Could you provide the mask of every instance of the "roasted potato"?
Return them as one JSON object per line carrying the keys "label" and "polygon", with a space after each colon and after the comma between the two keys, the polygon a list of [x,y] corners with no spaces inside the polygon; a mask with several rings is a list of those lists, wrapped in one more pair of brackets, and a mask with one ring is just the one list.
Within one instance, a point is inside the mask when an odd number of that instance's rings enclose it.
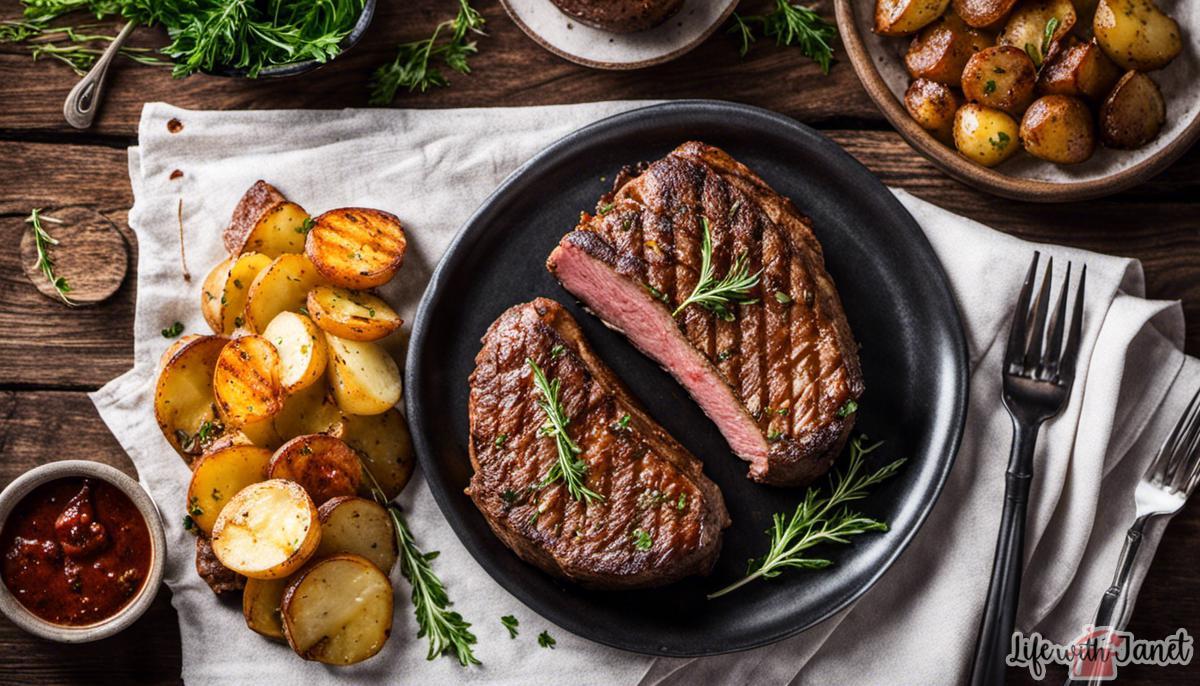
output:
{"label": "roasted potato", "polygon": [[306,256],[297,254],[286,254],[278,257],[255,278],[248,292],[245,309],[245,325],[252,332],[260,334],[281,311],[301,312],[305,311],[307,294],[310,290],[326,282]]}
{"label": "roasted potato", "polygon": [[1093,19],[1093,29],[1096,40],[1107,55],[1123,69],[1147,71],[1164,67],[1181,52],[1183,43],[1180,26],[1174,19],[1162,12],[1152,0],[1100,0]]}
{"label": "roasted potato", "polygon": [[1165,101],[1157,84],[1148,75],[1130,70],[1119,81],[1100,109],[1099,120],[1100,137],[1103,144],[1111,148],[1128,149],[1137,148],[1156,138],[1165,122],[1166,108]]}
{"label": "roasted potato", "polygon": [[282,640],[284,637],[280,607],[283,595],[290,581],[289,577],[278,579],[247,579],[243,593],[243,614],[248,628],[265,637]]}
{"label": "roasted potato", "polygon": [[347,340],[372,341],[386,337],[401,325],[402,321],[393,309],[382,299],[369,293],[334,287],[322,286],[309,291],[307,299],[307,309],[317,326],[334,335]]}
{"label": "roasted potato", "polygon": [[998,26],[1012,10],[1018,0],[953,0],[953,11],[968,25],[977,28],[992,28]]}
{"label": "roasted potato", "polygon": [[929,131],[937,138],[947,144],[953,141],[954,115],[961,103],[961,99],[952,88],[944,84],[924,79],[917,79],[911,83],[905,94],[904,101],[906,108],[915,121],[923,128]]}
{"label": "roasted potato", "polygon": [[238,428],[268,419],[278,413],[282,407],[284,399],[284,390],[281,380],[281,362],[279,354],[273,345],[264,337],[257,335],[248,335],[233,340],[226,344],[220,353],[212,379],[212,386],[218,412],[227,426]]}
{"label": "roasted potato", "polygon": [[286,311],[280,313],[267,325],[262,334],[278,351],[281,363],[280,380],[285,391],[289,394],[313,384],[322,378],[327,365],[327,354],[324,334],[308,317],[294,312]]}
{"label": "roasted potato", "polygon": [[347,665],[363,661],[378,653],[390,635],[393,612],[393,591],[387,576],[368,560],[354,554],[341,554],[336,556],[319,560],[296,576],[286,589],[281,606],[281,612],[285,637],[292,649],[303,658],[328,664]]}
{"label": "roasted potato", "polygon": [[[395,407],[381,414],[373,415],[347,415],[333,434],[341,439],[358,453],[370,474],[389,500],[399,495],[410,479],[415,465],[415,452],[406,419]],[[368,496],[370,491],[364,488],[360,493]]]}
{"label": "roasted potato", "polygon": [[1000,110],[1014,116],[1021,114],[1034,99],[1037,76],[1037,70],[1029,56],[1023,50],[1010,46],[995,46],[978,52],[969,59],[963,73],[962,82],[963,92],[967,100]]}
{"label": "roasted potato", "polygon": [[230,225],[222,233],[223,244],[231,255],[253,252],[261,253],[270,258],[275,258],[282,254],[303,252],[305,236],[309,215],[298,205],[289,201],[276,189],[260,179],[243,196],[234,210]]}
{"label": "roasted potato", "polygon": [[229,339],[218,336],[191,336],[172,345],[164,356],[163,365],[156,383],[154,406],[155,418],[167,441],[188,464],[225,431],[224,425],[217,415],[212,381],[219,357]]}
{"label": "roasted potato", "polygon": [[271,451],[251,445],[231,445],[224,448],[207,453],[194,463],[191,480],[187,491],[186,512],[196,526],[206,534],[210,534],[221,510],[231,497],[247,486],[267,479],[266,470],[272,456]]}
{"label": "roasted potato", "polygon": [[343,420],[343,415],[329,391],[327,382],[322,378],[315,383],[288,396],[283,407],[273,420],[276,433],[286,441],[301,435],[322,433],[333,434],[340,430]]}
{"label": "roasted potato", "polygon": [[343,496],[329,500],[319,508],[319,513],[322,531],[322,539],[316,555],[322,557],[343,553],[352,553],[366,558],[387,575],[398,558],[399,551],[391,517],[385,508],[373,500],[351,496]]}
{"label": "roasted potato", "polygon": [[305,253],[321,274],[333,284],[353,289],[367,289],[386,284],[400,268],[406,249],[406,236],[399,219],[393,215],[382,211],[362,208],[343,208],[329,211],[317,217],[305,243]]}
{"label": "roasted potato", "polygon": [[230,335],[244,324],[243,315],[249,287],[259,273],[271,263],[271,259],[260,253],[246,253],[239,256],[231,257],[217,265],[206,278],[202,288],[201,301],[201,309],[206,321],[217,334]]}
{"label": "roasted potato", "polygon": [[1017,123],[1005,112],[975,103],[969,103],[958,109],[955,117],[954,140],[956,149],[966,158],[988,167],[996,166],[1010,157],[1019,149],[1018,137],[1019,133]]}
{"label": "roasted potato", "polygon": [[281,446],[270,459],[267,474],[270,479],[286,479],[301,485],[318,506],[337,496],[355,495],[363,482],[362,465],[357,453],[339,439],[323,434],[314,434],[294,438]]}
{"label": "roasted potato", "polygon": [[330,355],[327,377],[335,400],[342,411],[349,414],[366,415],[380,414],[392,408],[401,397],[402,383],[398,365],[388,352],[376,343],[347,340],[325,333]]}
{"label": "roasted potato", "polygon": [[912,34],[934,21],[943,14],[949,4],[949,0],[876,0],[875,31],[878,35],[891,36],[899,36]]}
{"label": "roasted potato", "polygon": [[1083,101],[1075,97],[1060,95],[1047,95],[1036,100],[1026,111],[1021,122],[1019,136],[1024,149],[1035,157],[1059,164],[1077,164],[1090,158],[1094,152],[1096,143],[1095,131],[1090,110]]}
{"label": "roasted potato", "polygon": [[288,576],[297,570],[314,554],[320,543],[320,528],[316,506],[302,487],[294,482],[280,479],[272,479],[247,486],[233,496],[220,512],[212,530],[212,548],[220,562],[229,569],[250,578],[274,579]]}
{"label": "roasted potato", "polygon": [[1076,10],[1071,0],[1028,0],[1019,5],[1009,17],[997,40],[997,44],[1012,46],[1027,53],[1036,65],[1040,65],[1050,52],[1052,46],[1070,33],[1077,20]]}
{"label": "roasted potato", "polygon": [[1066,48],[1044,65],[1039,74],[1037,88],[1040,93],[1086,97],[1094,102],[1101,102],[1110,92],[1123,73],[1105,54],[1094,40]]}
{"label": "roasted potato", "polygon": [[956,15],[948,14],[939,21],[923,29],[913,40],[904,58],[908,73],[915,79],[925,79],[953,86],[960,85],[964,68],[971,55],[993,44],[988,37],[981,32],[966,25]]}

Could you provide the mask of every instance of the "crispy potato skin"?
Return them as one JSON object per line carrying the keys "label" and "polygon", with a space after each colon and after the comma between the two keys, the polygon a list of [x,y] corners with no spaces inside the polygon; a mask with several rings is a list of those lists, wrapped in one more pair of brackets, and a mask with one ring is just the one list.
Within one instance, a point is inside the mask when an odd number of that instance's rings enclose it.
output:
{"label": "crispy potato skin", "polygon": [[391,518],[386,509],[375,501],[354,496],[339,496],[324,503],[319,509],[322,532],[322,540],[317,552],[317,557],[324,557],[344,553],[357,554],[370,561],[386,574],[390,572],[398,558],[399,552]]}
{"label": "crispy potato skin", "polygon": [[1000,110],[1014,116],[1021,114],[1034,99],[1037,76],[1037,70],[1029,56],[1023,51],[1011,46],[995,46],[978,52],[969,59],[963,73],[962,86],[966,100]]}
{"label": "crispy potato skin", "polygon": [[954,115],[961,103],[961,99],[948,85],[924,79],[917,79],[911,83],[905,94],[904,103],[909,113],[918,124],[944,143],[951,143],[953,139]]}
{"label": "crispy potato skin", "polygon": [[[393,611],[393,592],[387,577],[371,562],[357,555],[340,554],[316,561],[295,576],[285,591],[281,606],[285,638],[294,651],[304,659],[337,665],[347,665],[363,661],[377,654],[390,636]],[[334,609],[356,607],[360,611],[352,617],[338,616]]]}
{"label": "crispy potato skin", "polygon": [[213,553],[226,568],[250,578],[277,579],[291,575],[313,556],[320,543],[319,515],[314,503],[302,486],[288,480],[273,479],[249,485],[237,493],[221,511],[212,532]]}
{"label": "crispy potato skin", "polygon": [[378,210],[363,208],[342,208],[327,212],[316,218],[314,226],[308,233],[305,244],[305,253],[319,272],[332,283],[346,288],[363,290],[383,285],[392,279],[401,266],[406,249],[406,237],[401,223],[395,215]]}
{"label": "crispy potato skin", "polygon": [[1093,30],[1097,42],[1113,61],[1126,70],[1150,71],[1164,67],[1182,51],[1182,34],[1179,24],[1171,17],[1162,12],[1152,0],[1100,0],[1093,19]]}
{"label": "crispy potato skin", "polygon": [[317,326],[331,334],[347,340],[370,341],[382,339],[400,327],[403,322],[393,309],[381,298],[372,294],[341,288],[322,286],[308,292],[307,309]]}
{"label": "crispy potato skin", "polygon": [[[374,478],[389,500],[400,494],[411,478],[415,465],[415,453],[407,420],[399,410],[392,408],[382,414],[372,415],[345,415],[343,421],[332,434],[341,439],[359,454],[366,468]],[[371,494],[365,487],[359,491],[363,496]]]}
{"label": "crispy potato skin", "polygon": [[996,166],[1013,155],[1020,147],[1018,141],[1019,132],[1017,124],[1007,113],[975,103],[969,103],[959,108],[955,117],[954,142],[959,153],[968,159],[988,167]]}
{"label": "crispy potato skin", "polygon": [[271,258],[290,252],[299,252],[303,249],[304,233],[295,231],[293,226],[299,218],[308,216],[304,209],[291,202],[271,184],[259,179],[243,196],[235,207],[229,226],[222,232],[222,240],[228,252],[233,256],[252,251],[262,253]]}
{"label": "crispy potato skin", "polygon": [[285,395],[280,379],[280,357],[274,346],[264,337],[257,335],[247,335],[230,341],[221,351],[213,376],[213,391],[218,411],[227,425],[237,428],[268,419],[278,413],[282,407]]}
{"label": "crispy potato skin", "polygon": [[1031,46],[1041,55],[1045,30],[1052,17],[1059,22],[1051,38],[1051,44],[1057,43],[1070,33],[1077,20],[1076,10],[1071,0],[1027,0],[1019,5],[1009,17],[997,40],[998,45],[1010,45],[1025,52],[1027,44]]}
{"label": "crispy potato skin", "polygon": [[953,0],[953,10],[968,25],[977,28],[992,28],[998,26],[1008,15],[1016,4],[1018,0]]}
{"label": "crispy potato skin", "polygon": [[1094,102],[1101,102],[1110,92],[1122,74],[1119,68],[1110,60],[1094,40],[1069,47],[1060,52],[1041,68],[1038,81],[1038,90],[1042,93],[1085,97]]}
{"label": "crispy potato skin", "polygon": [[912,34],[935,20],[942,15],[949,4],[949,0],[876,0],[876,6],[874,31],[879,35],[890,36],[899,36]]}
{"label": "crispy potato skin", "polygon": [[905,56],[905,64],[909,74],[916,79],[925,79],[955,86],[961,85],[963,70],[971,55],[992,45],[987,36],[963,23],[961,19],[952,14],[947,14],[941,20],[926,27],[913,40]]}
{"label": "crispy potato skin", "polygon": [[1165,121],[1166,114],[1165,101],[1156,83],[1146,74],[1130,70],[1119,81],[1101,107],[1099,119],[1100,139],[1108,147],[1122,149],[1132,149],[1140,147],[1157,137]]}
{"label": "crispy potato skin", "polygon": [[267,472],[269,478],[293,481],[303,487],[316,504],[320,505],[338,496],[351,496],[357,493],[362,484],[362,464],[357,454],[341,440],[324,434],[298,436],[280,447],[271,459]]}
{"label": "crispy potato skin", "polygon": [[174,343],[164,354],[163,367],[156,382],[154,408],[156,420],[168,443],[190,465],[194,458],[203,453],[207,445],[196,437],[203,424],[208,421],[207,442],[218,438],[223,430],[216,430],[221,423],[218,419],[212,385],[212,380],[221,352],[230,340],[224,337],[192,335]]}
{"label": "crispy potato skin", "polygon": [[1081,99],[1062,95],[1048,95],[1037,99],[1026,111],[1020,125],[1020,139],[1025,150],[1036,157],[1059,164],[1076,164],[1088,160],[1095,151],[1096,138],[1091,114],[1086,104]]}

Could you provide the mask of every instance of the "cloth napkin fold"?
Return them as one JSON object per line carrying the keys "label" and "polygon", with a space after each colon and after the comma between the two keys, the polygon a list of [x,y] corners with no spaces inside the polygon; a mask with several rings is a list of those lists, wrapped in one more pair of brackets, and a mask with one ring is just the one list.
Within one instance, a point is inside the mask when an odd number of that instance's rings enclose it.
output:
{"label": "cloth napkin fold", "polygon": [[[397,214],[407,227],[410,255],[399,276],[384,292],[405,319],[411,319],[432,269],[459,226],[504,177],[546,145],[582,125],[648,103],[609,103],[505,109],[194,112],[154,103],[144,107],[137,146],[128,152],[135,202],[128,219],[139,240],[134,368],[91,395],[98,411],[130,456],[165,516],[169,551],[165,577],[179,615],[186,682],[240,684],[287,679],[307,683],[532,683],[552,675],[569,683],[951,683],[965,679],[984,599],[999,519],[1011,428],[1000,399],[1000,364],[1011,304],[1035,247],[1065,263],[1088,263],[1086,315],[1078,377],[1067,411],[1043,428],[1026,535],[1026,567],[1018,626],[1066,643],[1089,621],[1109,578],[1133,509],[1133,487],[1200,380],[1200,363],[1182,354],[1183,322],[1179,304],[1145,300],[1141,265],[1131,260],[1023,242],[894,190],[921,226],[944,265],[966,329],[970,361],[970,405],[963,445],[942,496],[916,539],[888,573],[853,606],[801,635],[752,652],[693,660],[651,658],[602,647],[550,625],[494,583],[456,539],[419,474],[400,499],[421,546],[442,552],[435,564],[460,612],[474,624],[482,666],[463,670],[449,657],[426,662],[424,639],[417,639],[405,582],[398,579],[393,637],[379,656],[352,668],[334,669],[300,660],[285,647],[249,633],[236,606],[216,598],[193,571],[193,543],[181,522],[189,471],[164,441],[153,417],[152,396],[158,358],[170,343],[159,331],[178,319],[189,333],[207,331],[198,307],[203,275],[222,258],[220,232],[245,188],[262,177],[313,213],[348,204],[377,207]],[[1149,534],[1133,584],[1135,595],[1165,523]],[[516,614],[522,635],[510,640],[498,617]],[[539,648],[535,636],[546,629],[559,641],[554,650]],[[191,281],[181,277],[180,220]]]}

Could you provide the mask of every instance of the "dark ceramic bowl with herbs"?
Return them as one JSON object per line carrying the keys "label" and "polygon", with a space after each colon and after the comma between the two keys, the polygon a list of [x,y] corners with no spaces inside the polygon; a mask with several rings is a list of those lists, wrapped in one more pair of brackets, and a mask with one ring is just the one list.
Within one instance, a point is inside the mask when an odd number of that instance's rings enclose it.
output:
{"label": "dark ceramic bowl with herbs", "polygon": [[[353,26],[339,44],[339,52],[325,61],[313,59],[267,66],[260,69],[255,78],[274,78],[294,76],[312,71],[330,62],[344,54],[357,44],[372,21],[378,0],[363,0],[363,6]],[[251,78],[249,69],[237,67],[222,67],[205,72],[217,76]]]}

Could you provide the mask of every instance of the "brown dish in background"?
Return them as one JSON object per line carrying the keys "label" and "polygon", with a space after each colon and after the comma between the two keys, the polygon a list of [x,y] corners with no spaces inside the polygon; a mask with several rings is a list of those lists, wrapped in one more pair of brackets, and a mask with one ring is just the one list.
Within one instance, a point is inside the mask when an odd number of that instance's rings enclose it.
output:
{"label": "brown dish in background", "polygon": [[683,4],[683,0],[552,0],[555,6],[565,14],[589,26],[603,30],[619,33],[630,33],[645,30],[661,24],[677,12]]}

